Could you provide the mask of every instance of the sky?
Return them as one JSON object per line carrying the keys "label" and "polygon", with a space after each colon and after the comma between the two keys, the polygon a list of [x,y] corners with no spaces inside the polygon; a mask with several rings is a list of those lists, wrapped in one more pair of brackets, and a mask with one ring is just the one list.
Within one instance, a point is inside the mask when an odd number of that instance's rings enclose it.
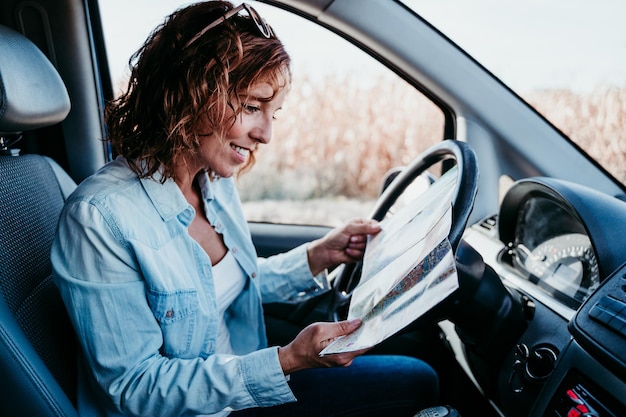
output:
{"label": "sky", "polygon": [[[372,67],[371,62],[367,65],[362,65],[363,59],[372,60],[362,54],[352,54],[353,49],[348,43],[318,26],[303,19],[284,19],[290,14],[269,6],[251,1],[248,2],[271,24],[278,34],[286,33],[290,36],[280,36],[291,56],[296,70],[311,70],[319,75],[330,72],[350,72],[356,68]],[[151,31],[162,22],[164,17],[181,5],[189,3],[182,0],[113,0],[103,0],[101,3],[103,20],[105,21],[105,35],[112,74],[124,73],[130,55],[138,49]],[[114,29],[107,31],[106,22]],[[325,57],[323,63],[317,58],[321,56]],[[381,73],[385,69],[380,65],[378,69]],[[118,10],[126,10],[122,16]],[[351,54],[350,58],[346,60],[346,54]],[[298,47],[292,47],[295,43]]]}
{"label": "sky", "polygon": [[[623,21],[626,16],[626,0],[525,0],[516,2],[504,0],[405,0],[436,26],[441,25],[459,45],[473,55],[483,57],[478,59],[493,72],[510,74],[506,83],[517,85],[526,83],[541,88],[557,87],[562,83],[580,90],[586,90],[607,82],[626,87],[626,26]],[[468,22],[467,16],[472,16],[472,23]]]}
{"label": "sky", "polygon": [[[404,0],[408,5],[418,11],[493,72],[515,89],[559,88],[566,85],[573,89],[586,90],[608,83],[622,87],[626,87],[626,27],[623,23],[626,12],[626,0],[565,0],[526,0],[519,2],[500,0]],[[308,22],[295,22],[284,19],[286,13],[262,4],[252,4],[279,34],[289,33],[282,38],[292,56],[295,69],[307,69],[319,74],[334,71],[349,73],[362,66],[363,55],[351,55],[350,49],[341,48],[336,37],[326,35],[325,31]],[[140,46],[152,29],[160,23],[164,17],[185,2],[171,0],[101,0],[112,73],[123,74],[129,56]],[[323,53],[327,57],[323,63],[313,58]],[[291,42],[306,48],[290,48]],[[384,70],[374,67],[371,71]]]}

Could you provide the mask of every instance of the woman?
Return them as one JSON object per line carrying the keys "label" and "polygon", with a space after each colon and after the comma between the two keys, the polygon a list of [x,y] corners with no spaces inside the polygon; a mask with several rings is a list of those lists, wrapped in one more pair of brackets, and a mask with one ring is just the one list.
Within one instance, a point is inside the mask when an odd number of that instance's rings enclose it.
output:
{"label": "woman", "polygon": [[379,232],[378,223],[355,219],[321,239],[269,259],[257,259],[232,177],[252,167],[256,148],[270,142],[272,118],[281,105],[290,86],[290,58],[270,27],[247,4],[234,8],[229,2],[213,1],[188,6],[171,14],[131,59],[132,72],[127,90],[107,111],[110,142],[118,157],[82,183],[69,199],[61,217],[52,253],[55,276],[81,344],[82,357],[78,399],[81,415],[224,415],[231,414],[270,415],[367,415],[367,411],[411,414],[436,400],[438,378],[427,364],[412,358],[364,356],[357,352],[319,357],[319,353],[332,339],[358,329],[359,321],[310,324],[288,346],[267,347],[261,302],[299,302],[328,290],[325,268],[362,258],[367,235]]}

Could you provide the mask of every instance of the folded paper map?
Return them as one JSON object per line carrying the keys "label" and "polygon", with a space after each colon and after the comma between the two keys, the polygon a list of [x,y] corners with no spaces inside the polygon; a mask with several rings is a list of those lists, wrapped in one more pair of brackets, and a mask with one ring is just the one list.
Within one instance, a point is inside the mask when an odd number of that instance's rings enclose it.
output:
{"label": "folded paper map", "polygon": [[447,237],[450,231],[452,215],[451,200],[455,190],[456,166],[431,185],[429,189],[411,203],[381,222],[381,232],[371,237],[364,255],[361,281],[352,293],[348,319],[360,318],[363,322],[360,328],[351,334],[337,338],[319,354],[325,355],[362,349],[372,347],[406,327],[441,301],[458,288],[458,280],[453,252]]}

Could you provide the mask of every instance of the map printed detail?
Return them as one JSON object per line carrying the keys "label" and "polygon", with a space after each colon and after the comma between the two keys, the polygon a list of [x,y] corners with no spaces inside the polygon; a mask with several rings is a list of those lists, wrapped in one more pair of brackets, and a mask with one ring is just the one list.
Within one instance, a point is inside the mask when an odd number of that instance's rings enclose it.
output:
{"label": "map printed detail", "polygon": [[372,347],[401,330],[433,307],[459,287],[454,255],[447,237],[451,226],[451,202],[457,170],[452,169],[432,185],[429,190],[410,206],[405,207],[394,216],[381,222],[382,231],[370,240],[364,258],[363,271],[364,275],[352,295],[348,319],[360,318],[363,322],[360,328],[351,334],[337,338],[319,353],[325,355],[362,349]]}

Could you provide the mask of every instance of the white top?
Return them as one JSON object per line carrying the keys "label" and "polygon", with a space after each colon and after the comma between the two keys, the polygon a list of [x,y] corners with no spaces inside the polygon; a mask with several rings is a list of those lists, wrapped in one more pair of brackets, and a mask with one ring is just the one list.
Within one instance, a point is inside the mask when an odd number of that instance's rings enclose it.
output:
{"label": "white top", "polygon": [[[237,296],[242,290],[245,284],[245,273],[229,250],[224,258],[213,266],[213,277],[219,317],[216,353],[234,354],[230,341],[230,334],[224,320],[224,313]],[[228,408],[220,412],[211,415],[206,417],[225,417],[230,414],[232,409]]]}
{"label": "white top", "polygon": [[225,312],[231,304],[243,289],[246,281],[246,277],[243,270],[229,250],[223,259],[213,266],[213,278],[219,316],[218,333],[217,340],[216,353],[225,353],[234,354],[230,341],[230,335],[223,318]]}

